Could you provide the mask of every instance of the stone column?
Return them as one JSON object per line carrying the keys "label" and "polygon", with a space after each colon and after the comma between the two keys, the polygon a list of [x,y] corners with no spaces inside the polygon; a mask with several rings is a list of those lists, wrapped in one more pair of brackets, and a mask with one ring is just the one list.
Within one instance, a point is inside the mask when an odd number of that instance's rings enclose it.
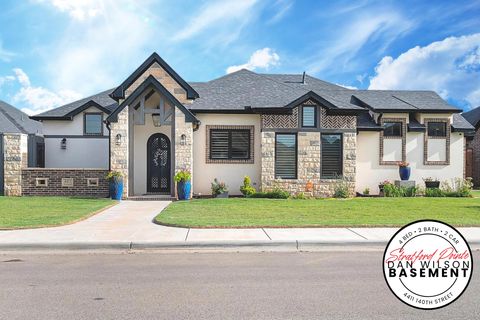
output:
{"label": "stone column", "polygon": [[348,185],[350,195],[353,196],[355,195],[355,189],[356,167],[356,152],[357,148],[356,145],[357,137],[356,133],[349,132],[343,134],[343,146],[344,168],[344,178]]}
{"label": "stone column", "polygon": [[[175,174],[180,171],[183,170],[189,171],[191,173],[192,193],[193,191],[193,128],[193,124],[189,122],[185,122],[185,115],[182,111],[175,107],[175,137],[171,137],[175,142]],[[185,138],[182,143],[182,135],[185,135]]]}
{"label": "stone column", "polygon": [[261,132],[261,183],[260,190],[265,191],[269,190],[272,186],[274,182],[275,174],[274,164],[275,150],[275,132]]}
{"label": "stone column", "polygon": [[9,134],[7,133],[3,135],[4,145],[4,194],[7,196],[22,196],[22,169],[28,167],[28,136],[25,134]]}
{"label": "stone column", "polygon": [[[111,124],[110,131],[111,137],[110,142],[111,152],[111,156],[110,163],[112,171],[120,171],[123,175],[124,183],[123,198],[127,198],[128,196],[129,167],[129,126],[128,107],[125,107],[118,115],[118,121]],[[116,138],[119,133],[121,135],[121,139],[119,144],[117,144],[117,138]]]}

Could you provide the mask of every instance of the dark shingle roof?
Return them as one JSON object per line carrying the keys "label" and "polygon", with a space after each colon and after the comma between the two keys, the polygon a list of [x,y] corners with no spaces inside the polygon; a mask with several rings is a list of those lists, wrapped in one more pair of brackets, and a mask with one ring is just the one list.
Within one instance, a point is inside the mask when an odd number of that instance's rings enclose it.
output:
{"label": "dark shingle roof", "polygon": [[473,133],[475,132],[475,128],[472,124],[467,121],[463,114],[453,114],[453,118],[452,125],[453,131],[460,132]]}
{"label": "dark shingle roof", "polygon": [[379,131],[383,130],[382,126],[381,126],[374,121],[370,114],[365,112],[366,113],[362,113],[357,116],[357,128],[358,130],[367,131]]}
{"label": "dark shingle roof", "polygon": [[36,134],[42,132],[42,124],[37,121],[31,120],[28,115],[16,108],[9,104],[5,102],[0,100],[0,133],[13,133]]}
{"label": "dark shingle roof", "polygon": [[479,124],[480,120],[480,106],[479,106],[467,112],[462,113],[462,115],[469,123],[475,127]]}
{"label": "dark shingle roof", "polygon": [[118,103],[108,95],[115,89],[110,89],[91,96],[62,106],[45,112],[34,116],[32,118],[36,119],[61,118],[68,117],[75,114],[78,109],[85,106],[88,102],[92,101],[103,107],[110,113],[118,107]]}

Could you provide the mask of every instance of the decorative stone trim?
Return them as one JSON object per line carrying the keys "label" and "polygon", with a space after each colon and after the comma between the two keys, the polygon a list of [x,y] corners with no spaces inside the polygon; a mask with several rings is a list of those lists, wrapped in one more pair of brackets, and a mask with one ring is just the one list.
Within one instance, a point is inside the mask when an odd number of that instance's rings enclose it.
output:
{"label": "decorative stone trim", "polygon": [[320,128],[337,129],[356,129],[356,116],[338,115],[328,115],[325,108],[321,108],[320,123]]}
{"label": "decorative stone trim", "polygon": [[87,186],[90,187],[98,187],[99,185],[99,179],[97,178],[89,178],[85,179],[87,180]]}
{"label": "decorative stone trim", "polygon": [[[424,122],[426,129],[424,135],[424,165],[450,165],[450,143],[451,129],[450,120],[443,118],[424,118]],[[446,150],[446,159],[443,161],[428,161],[428,139],[437,140],[445,140]],[[446,124],[446,137],[428,137],[428,122],[442,122]]]}
{"label": "decorative stone trim", "polygon": [[49,178],[35,178],[35,186],[38,187],[48,187],[48,184]]}
{"label": "decorative stone trim", "polygon": [[61,186],[64,187],[73,187],[74,185],[74,179],[72,178],[62,178],[61,182]]}
{"label": "decorative stone trim", "polygon": [[[402,135],[401,139],[402,149],[402,162],[406,161],[406,137],[407,127],[405,118],[381,118],[380,124],[383,128],[384,122],[402,122]],[[398,161],[383,161],[384,151],[384,139],[400,139],[397,137],[384,137],[384,131],[382,130],[379,137],[380,141],[379,146],[380,146],[379,157],[379,165],[397,165]]]}
{"label": "decorative stone trim", "polygon": [[[206,125],[206,163],[229,164],[254,164],[254,144],[255,126],[229,125]],[[210,132],[212,129],[237,130],[249,130],[250,134],[250,159],[210,159]]]}

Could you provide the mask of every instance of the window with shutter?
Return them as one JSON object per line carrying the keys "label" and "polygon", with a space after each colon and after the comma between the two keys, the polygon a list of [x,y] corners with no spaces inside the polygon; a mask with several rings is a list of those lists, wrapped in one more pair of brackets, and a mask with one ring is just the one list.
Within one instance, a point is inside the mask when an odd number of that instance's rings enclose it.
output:
{"label": "window with shutter", "polygon": [[317,119],[316,112],[316,106],[303,106],[302,109],[302,127],[310,127],[312,128],[316,127],[316,117]]}
{"label": "window with shutter", "polygon": [[275,178],[284,179],[297,179],[297,134],[291,134],[277,133],[275,143]]}
{"label": "window with shutter", "polygon": [[446,122],[428,122],[428,136],[431,137],[445,137],[447,136],[446,127]]}
{"label": "window with shutter", "polygon": [[322,134],[321,139],[321,178],[328,179],[337,179],[342,177],[343,171],[343,156],[342,152],[343,148],[342,135],[340,134]]}
{"label": "window with shutter", "polygon": [[397,137],[401,138],[403,134],[402,131],[402,122],[384,122],[384,137]]}
{"label": "window with shutter", "polygon": [[212,129],[210,132],[210,159],[215,160],[243,160],[250,159],[250,130],[221,129]]}

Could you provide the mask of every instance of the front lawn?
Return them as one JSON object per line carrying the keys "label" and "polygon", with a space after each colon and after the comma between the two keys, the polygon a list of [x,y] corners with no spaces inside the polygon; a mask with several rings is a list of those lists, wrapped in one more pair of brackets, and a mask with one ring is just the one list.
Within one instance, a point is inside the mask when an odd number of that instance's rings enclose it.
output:
{"label": "front lawn", "polygon": [[242,198],[220,199],[205,199],[174,202],[156,217],[156,222],[161,224],[188,227],[305,227],[376,226],[400,226],[418,219],[437,219],[456,226],[480,226],[480,198],[431,198],[417,197],[415,198],[362,198],[344,199],[299,200],[249,199]]}
{"label": "front lawn", "polygon": [[0,229],[31,228],[35,227],[54,226],[71,223],[86,218],[111,205],[116,203],[109,199],[76,198],[58,197],[0,197]]}

